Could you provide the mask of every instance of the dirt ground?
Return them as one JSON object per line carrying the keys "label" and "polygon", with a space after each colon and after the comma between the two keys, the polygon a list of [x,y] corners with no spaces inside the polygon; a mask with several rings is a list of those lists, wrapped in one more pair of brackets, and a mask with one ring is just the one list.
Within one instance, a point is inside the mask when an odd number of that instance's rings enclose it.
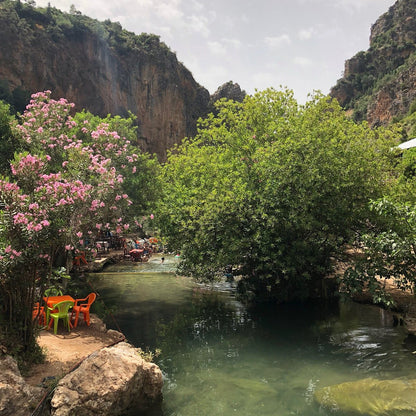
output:
{"label": "dirt ground", "polygon": [[[52,330],[41,330],[37,339],[38,343],[45,353],[45,359],[44,363],[33,366],[30,371],[25,377],[26,382],[32,385],[48,388],[52,382],[62,377],[68,373],[84,359],[94,352],[124,339],[123,334],[112,330],[107,331],[104,323],[92,313],[90,319],[92,325],[88,326],[80,318],[77,328],[73,329],[69,332],[59,324],[58,330],[55,336]],[[102,253],[92,262],[80,267],[80,271],[98,271],[103,269],[108,262],[118,261],[125,253],[121,250],[113,250],[110,252]]]}
{"label": "dirt ground", "polygon": [[33,366],[29,373],[25,378],[28,383],[35,386],[41,386],[46,388],[52,382],[62,377],[89,355],[102,348],[113,344],[123,339],[123,335],[116,331],[107,331],[102,321],[91,313],[91,325],[87,326],[80,318],[77,328],[73,329],[69,332],[62,326],[59,326],[56,336],[52,330],[41,330],[38,337],[38,343],[44,350],[46,357],[44,363]]}

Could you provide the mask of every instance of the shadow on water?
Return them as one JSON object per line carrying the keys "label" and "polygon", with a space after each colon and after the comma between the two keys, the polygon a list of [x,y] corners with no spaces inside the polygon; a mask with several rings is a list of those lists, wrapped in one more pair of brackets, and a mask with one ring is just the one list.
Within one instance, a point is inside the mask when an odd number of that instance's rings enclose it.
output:
{"label": "shadow on water", "polygon": [[96,286],[108,305],[114,308],[117,321],[122,331],[133,344],[142,348],[161,348],[162,353],[157,362],[164,375],[164,400],[161,407],[148,412],[145,416],[236,415],[300,415],[309,416],[326,415],[313,403],[313,393],[318,388],[347,381],[352,381],[368,377],[383,378],[413,377],[416,367],[409,348],[404,342],[406,335],[401,329],[392,327],[389,315],[378,308],[352,303],[310,303],[282,305],[262,305],[248,309],[236,300],[229,285],[212,288],[196,284],[191,281],[168,272],[174,264],[169,258],[164,265],[157,261],[145,265],[131,264],[116,265],[93,278]]}

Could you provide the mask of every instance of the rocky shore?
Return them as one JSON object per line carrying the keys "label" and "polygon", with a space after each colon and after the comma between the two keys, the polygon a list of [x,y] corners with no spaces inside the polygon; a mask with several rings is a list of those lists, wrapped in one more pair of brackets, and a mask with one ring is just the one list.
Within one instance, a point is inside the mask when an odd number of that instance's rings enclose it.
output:
{"label": "rocky shore", "polygon": [[92,316],[92,326],[80,325],[69,334],[62,330],[56,335],[48,331],[41,331],[37,341],[46,353],[45,362],[33,367],[27,376],[22,377],[14,359],[9,356],[0,357],[0,415],[5,416],[69,416],[75,414],[109,416],[125,415],[132,411],[137,412],[160,405],[162,398],[162,374],[158,366],[143,359],[140,350],[127,343],[123,334],[113,330],[106,330],[105,325],[96,316]]}

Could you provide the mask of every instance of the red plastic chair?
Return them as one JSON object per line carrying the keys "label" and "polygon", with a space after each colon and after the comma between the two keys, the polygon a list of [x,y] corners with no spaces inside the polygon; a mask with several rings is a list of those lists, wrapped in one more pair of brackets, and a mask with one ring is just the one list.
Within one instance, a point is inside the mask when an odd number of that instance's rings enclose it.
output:
{"label": "red plastic chair", "polygon": [[[83,320],[89,327],[90,323],[90,313],[89,313],[91,305],[96,299],[96,293],[90,293],[86,298],[82,299],[76,299],[74,305],[72,309],[71,317],[71,321],[74,319],[73,327],[76,328],[78,324],[78,321],[80,312],[83,313]],[[74,317],[75,314],[75,319]]]}
{"label": "red plastic chair", "polygon": [[46,325],[46,317],[45,310],[43,306],[41,307],[38,301],[34,305],[32,312],[32,319],[33,321],[37,319],[38,319],[38,323],[41,327],[42,326]]}

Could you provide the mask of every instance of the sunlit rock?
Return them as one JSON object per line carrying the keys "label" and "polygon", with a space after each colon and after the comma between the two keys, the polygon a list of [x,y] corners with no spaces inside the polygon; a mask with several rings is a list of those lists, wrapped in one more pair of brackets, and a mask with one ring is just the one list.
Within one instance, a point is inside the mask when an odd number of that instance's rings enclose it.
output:
{"label": "sunlit rock", "polygon": [[28,416],[34,409],[38,403],[42,394],[42,389],[28,385],[23,378],[22,378],[16,362],[11,356],[6,356],[0,360],[0,415],[5,416]]}
{"label": "sunlit rock", "polygon": [[137,350],[128,343],[123,342],[112,347],[104,348],[88,357],[78,368],[60,380],[51,402],[52,416],[67,416],[81,414],[85,416],[93,415],[108,416],[124,415],[130,411],[138,412],[158,404],[162,397],[161,391],[163,383],[161,371],[157,366],[142,359]]}
{"label": "sunlit rock", "polygon": [[323,388],[315,392],[315,400],[323,407],[332,411],[339,411],[343,414],[353,415],[378,416],[414,416],[416,413],[416,380],[379,380],[368,378],[359,381],[349,382]]}

